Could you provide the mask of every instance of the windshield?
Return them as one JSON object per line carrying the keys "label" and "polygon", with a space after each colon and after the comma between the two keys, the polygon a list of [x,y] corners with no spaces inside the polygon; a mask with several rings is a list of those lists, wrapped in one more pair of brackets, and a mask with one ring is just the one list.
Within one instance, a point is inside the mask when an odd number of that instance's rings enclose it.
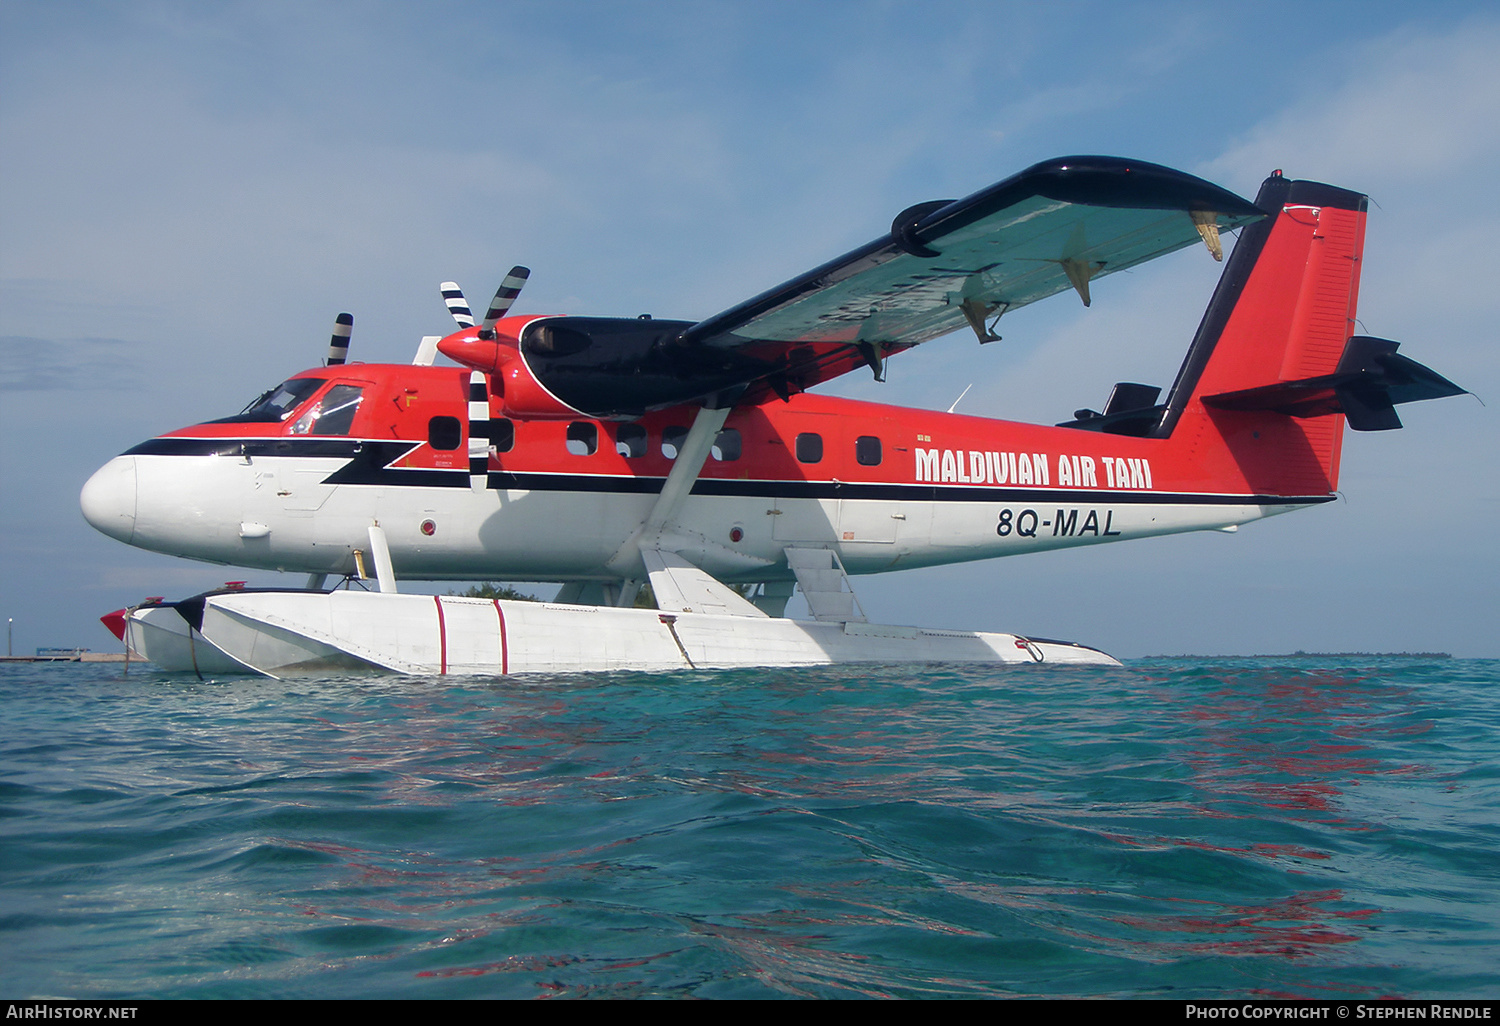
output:
{"label": "windshield", "polygon": [[272,423],[284,421],[309,397],[326,382],[322,378],[293,378],[263,393],[247,405],[239,414],[214,421],[210,423],[240,423],[249,422]]}
{"label": "windshield", "polygon": [[337,384],[318,402],[314,404],[295,422],[290,430],[291,434],[346,435],[350,433],[354,417],[362,398],[363,389],[359,386],[347,384]]}

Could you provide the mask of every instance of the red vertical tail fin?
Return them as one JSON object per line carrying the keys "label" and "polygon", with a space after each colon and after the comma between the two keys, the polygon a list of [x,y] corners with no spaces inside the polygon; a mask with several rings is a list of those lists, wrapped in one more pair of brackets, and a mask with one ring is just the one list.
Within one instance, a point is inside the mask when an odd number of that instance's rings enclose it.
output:
{"label": "red vertical tail fin", "polygon": [[1365,195],[1318,183],[1287,180],[1278,173],[1265,181],[1255,203],[1272,216],[1243,230],[1170,393],[1157,435],[1185,433],[1190,445],[1225,453],[1254,492],[1279,495],[1324,495],[1336,490],[1344,416],[1336,404],[1311,416],[1294,415],[1266,403],[1225,407],[1214,400],[1229,395],[1334,375],[1354,328],[1367,205]]}

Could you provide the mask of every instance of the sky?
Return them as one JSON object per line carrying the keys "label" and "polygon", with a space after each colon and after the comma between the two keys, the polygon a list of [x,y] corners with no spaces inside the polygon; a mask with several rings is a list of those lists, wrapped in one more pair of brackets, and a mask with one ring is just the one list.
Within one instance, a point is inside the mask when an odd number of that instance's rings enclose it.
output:
{"label": "sky", "polygon": [[[39,646],[113,646],[96,617],[149,595],[185,596],[242,576],[258,584],[302,583],[136,551],[91,530],[79,512],[77,493],[94,469],[146,437],[234,412],[266,387],[322,361],[335,313],[355,312],[354,360],[409,362],[419,337],[451,330],[436,284],[451,277],[480,298],[517,262],[534,271],[515,311],[703,318],[885,233],[895,213],[921,200],[967,195],[1049,156],[1098,152],[1177,166],[1251,198],[1272,168],[1371,195],[1359,322],[1476,395],[1401,407],[1404,431],[1346,435],[1339,501],[1241,528],[860,578],[856,592],[878,622],[1000,630],[1083,641],[1119,655],[1421,650],[1500,658],[1500,352],[1495,335],[1500,296],[1487,248],[1500,234],[1500,9],[1485,3],[1081,3],[825,2],[203,3],[0,0],[0,430],[0,615],[12,620],[17,655]],[[1089,310],[1063,296],[1008,315],[999,345],[953,335],[893,361],[885,385],[850,376],[833,393],[943,410],[970,384],[961,412],[1050,424],[1104,400],[1114,380],[1170,383],[1220,270],[1197,248],[1097,282]]]}

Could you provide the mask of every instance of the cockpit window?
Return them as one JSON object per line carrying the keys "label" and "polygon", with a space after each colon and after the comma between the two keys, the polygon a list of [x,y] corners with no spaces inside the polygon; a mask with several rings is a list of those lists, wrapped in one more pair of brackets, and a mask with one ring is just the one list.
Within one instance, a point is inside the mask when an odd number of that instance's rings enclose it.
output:
{"label": "cockpit window", "polygon": [[325,378],[293,378],[262,394],[247,405],[239,414],[217,420],[211,423],[275,423],[284,421],[308,398],[324,384]]}
{"label": "cockpit window", "polygon": [[334,386],[316,403],[307,410],[291,427],[291,434],[348,435],[362,397],[363,388],[355,385],[339,384]]}

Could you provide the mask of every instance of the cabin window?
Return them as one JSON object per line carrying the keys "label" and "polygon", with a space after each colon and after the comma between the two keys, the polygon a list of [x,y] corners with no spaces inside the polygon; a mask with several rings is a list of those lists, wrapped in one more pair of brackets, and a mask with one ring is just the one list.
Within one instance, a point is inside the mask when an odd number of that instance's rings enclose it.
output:
{"label": "cabin window", "polygon": [[648,447],[647,430],[640,424],[619,424],[616,436],[616,451],[619,455],[629,458],[638,458],[645,455]]}
{"label": "cabin window", "polygon": [[449,416],[435,416],[429,420],[429,445],[436,451],[451,451],[459,448],[462,441],[462,428],[458,418]]}
{"label": "cabin window", "polygon": [[880,438],[873,436],[858,436],[855,443],[855,451],[857,463],[863,466],[879,466],[882,461],[882,447]]}
{"label": "cabin window", "polygon": [[669,427],[662,430],[662,453],[668,460],[675,460],[678,456],[688,434],[688,429],[681,427]]}
{"label": "cabin window", "polygon": [[510,452],[513,448],[515,443],[515,429],[513,421],[505,418],[494,418],[489,421],[491,447],[498,453]]}
{"label": "cabin window", "polygon": [[591,422],[573,422],[568,425],[566,443],[567,451],[574,455],[584,456],[593,455],[598,449],[598,426]]}
{"label": "cabin window", "polygon": [[355,385],[339,384],[333,387],[292,425],[291,433],[297,435],[313,434],[318,435],[347,435],[362,398],[363,388]]}
{"label": "cabin window", "polygon": [[819,463],[823,457],[823,440],[821,434],[808,432],[797,434],[795,442],[795,455],[799,462],[810,464]]}
{"label": "cabin window", "polygon": [[711,450],[711,454],[714,460],[723,462],[734,461],[740,459],[742,448],[741,433],[736,429],[725,429],[720,431]]}

